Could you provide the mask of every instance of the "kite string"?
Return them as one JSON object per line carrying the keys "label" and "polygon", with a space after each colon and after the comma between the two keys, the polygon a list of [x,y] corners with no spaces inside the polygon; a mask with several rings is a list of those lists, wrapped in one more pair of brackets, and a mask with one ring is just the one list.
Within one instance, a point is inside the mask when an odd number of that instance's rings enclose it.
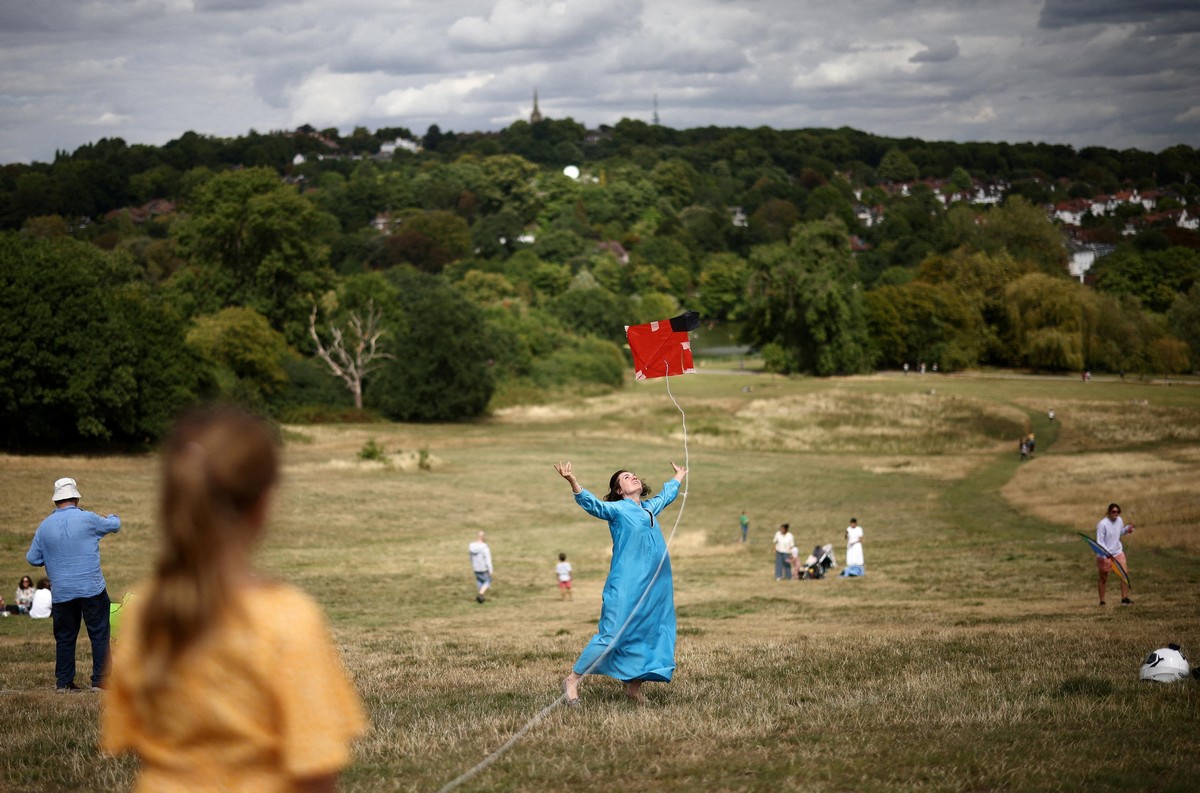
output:
{"label": "kite string", "polygon": [[[567,701],[565,691],[560,697],[537,713],[502,745],[477,764],[439,789],[438,793],[448,793],[468,781],[491,765],[508,751],[538,723],[557,707]],[[682,501],[654,574],[646,588],[626,619],[602,653],[589,665],[582,675],[586,677],[617,645],[621,636],[642,605],[660,574],[668,555],[668,550],[684,511],[688,494],[686,486],[681,493]],[[668,395],[681,415],[685,464],[683,469],[688,470],[690,461],[686,420],[686,413],[672,394],[669,383],[669,363],[664,361],[667,367],[666,388]]]}

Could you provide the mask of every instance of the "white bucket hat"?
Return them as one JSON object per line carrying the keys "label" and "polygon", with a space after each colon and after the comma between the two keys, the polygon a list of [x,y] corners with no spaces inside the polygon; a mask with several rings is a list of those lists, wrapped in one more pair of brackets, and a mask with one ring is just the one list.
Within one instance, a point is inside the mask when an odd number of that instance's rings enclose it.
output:
{"label": "white bucket hat", "polygon": [[52,500],[55,502],[71,499],[79,499],[81,496],[78,490],[76,481],[72,478],[60,478],[54,482],[54,492]]}

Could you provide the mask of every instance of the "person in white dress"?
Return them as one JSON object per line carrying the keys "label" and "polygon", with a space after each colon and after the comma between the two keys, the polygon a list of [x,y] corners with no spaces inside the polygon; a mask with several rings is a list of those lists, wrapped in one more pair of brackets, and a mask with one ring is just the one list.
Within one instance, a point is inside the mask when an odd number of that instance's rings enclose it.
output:
{"label": "person in white dress", "polygon": [[847,545],[846,564],[841,574],[843,576],[863,576],[865,562],[862,541],[864,533],[863,527],[859,526],[856,518],[851,518],[845,532]]}

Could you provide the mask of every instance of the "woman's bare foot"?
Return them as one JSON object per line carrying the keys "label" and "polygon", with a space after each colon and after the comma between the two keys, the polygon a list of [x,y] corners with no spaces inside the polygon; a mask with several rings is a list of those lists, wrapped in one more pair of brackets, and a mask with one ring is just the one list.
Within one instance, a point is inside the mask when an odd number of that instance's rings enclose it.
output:
{"label": "woman's bare foot", "polygon": [[580,701],[578,693],[578,685],[582,677],[573,672],[561,682],[566,705],[573,707],[578,706]]}
{"label": "woman's bare foot", "polygon": [[633,681],[626,684],[625,693],[628,699],[634,704],[639,706],[643,706],[647,704],[647,700],[644,694],[641,693],[641,689],[642,681]]}

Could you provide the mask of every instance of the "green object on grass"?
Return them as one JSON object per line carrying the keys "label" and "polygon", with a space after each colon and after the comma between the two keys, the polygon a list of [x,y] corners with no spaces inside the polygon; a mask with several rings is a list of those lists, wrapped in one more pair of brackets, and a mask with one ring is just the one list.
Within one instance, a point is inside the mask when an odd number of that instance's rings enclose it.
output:
{"label": "green object on grass", "polygon": [[120,602],[110,602],[110,640],[116,640],[121,617],[122,609],[130,599],[130,593],[126,593]]}

